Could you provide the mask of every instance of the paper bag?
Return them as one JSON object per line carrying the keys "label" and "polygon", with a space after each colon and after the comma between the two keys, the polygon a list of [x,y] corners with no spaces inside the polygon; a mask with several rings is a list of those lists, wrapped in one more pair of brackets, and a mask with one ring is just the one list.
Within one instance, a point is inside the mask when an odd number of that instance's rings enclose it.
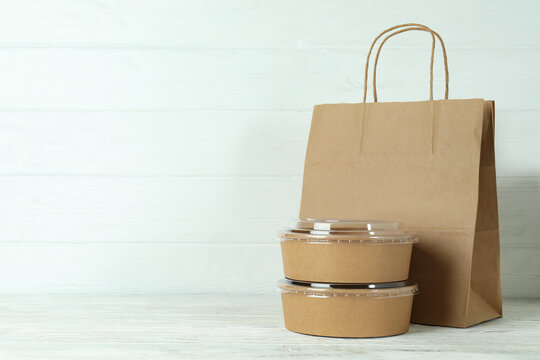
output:
{"label": "paper bag", "polygon": [[[416,323],[460,327],[467,327],[502,315],[499,256],[499,233],[494,155],[494,102],[481,99],[448,100],[448,76],[446,76],[446,100],[431,101],[378,103],[374,84],[374,103],[365,103],[316,105],[314,109],[305,163],[300,214],[301,219],[379,219],[387,221],[398,221],[420,237],[413,250],[410,278],[418,283],[421,293],[414,299],[412,321]],[[405,24],[388,29],[376,38],[374,42],[386,32],[403,27],[385,38],[379,48],[374,68],[374,79],[379,51],[388,38],[404,31],[419,30],[430,33],[435,46],[435,35],[441,41],[447,74],[446,52],[441,38],[436,32],[420,24]],[[367,86],[367,62],[364,92]]]}

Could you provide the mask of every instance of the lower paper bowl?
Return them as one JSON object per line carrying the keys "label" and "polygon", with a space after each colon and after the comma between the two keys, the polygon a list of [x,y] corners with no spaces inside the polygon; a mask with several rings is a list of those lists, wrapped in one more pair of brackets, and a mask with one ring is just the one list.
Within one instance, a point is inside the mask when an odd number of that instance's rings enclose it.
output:
{"label": "lower paper bowl", "polygon": [[283,279],[278,282],[278,288],[281,292],[285,324],[287,329],[295,332],[312,335],[335,337],[378,337],[395,335],[407,332],[409,327],[413,296],[418,293],[418,287],[416,283],[406,281],[381,284],[338,284],[312,283]]}

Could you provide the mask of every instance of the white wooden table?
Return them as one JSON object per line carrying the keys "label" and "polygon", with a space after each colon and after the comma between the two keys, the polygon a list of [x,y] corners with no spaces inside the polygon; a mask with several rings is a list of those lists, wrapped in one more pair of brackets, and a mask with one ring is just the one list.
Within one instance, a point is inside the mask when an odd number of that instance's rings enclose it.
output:
{"label": "white wooden table", "polygon": [[466,329],[413,325],[406,335],[374,339],[345,339],[308,336],[289,332],[283,327],[279,294],[273,295],[101,295],[28,295],[0,296],[0,359],[244,359],[266,358],[343,359],[486,359],[540,359],[540,300],[507,300],[504,304],[504,318],[495,320]]}

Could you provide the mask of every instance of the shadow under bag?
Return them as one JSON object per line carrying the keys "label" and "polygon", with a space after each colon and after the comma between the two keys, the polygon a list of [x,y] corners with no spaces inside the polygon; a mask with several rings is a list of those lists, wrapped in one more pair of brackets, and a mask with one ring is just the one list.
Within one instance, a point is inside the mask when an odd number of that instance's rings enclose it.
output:
{"label": "shadow under bag", "polygon": [[[435,325],[467,327],[502,315],[499,256],[500,252],[494,150],[494,102],[481,99],[464,99],[448,100],[448,69],[444,44],[438,33],[421,24],[404,24],[387,29],[373,41],[366,64],[363,103],[315,105],[313,114],[305,163],[300,214],[301,219],[376,219],[398,221],[418,235],[420,241],[413,250],[410,278],[418,283],[421,292],[414,300],[412,322]],[[376,68],[381,48],[390,37],[411,30],[425,31],[432,36],[431,73],[431,95],[429,101],[377,103]],[[433,101],[433,58],[436,38],[440,41],[444,56],[446,75],[446,89],[445,100]],[[374,62],[373,79],[374,103],[366,103],[367,77],[371,52],[378,38],[394,29],[381,43]]]}

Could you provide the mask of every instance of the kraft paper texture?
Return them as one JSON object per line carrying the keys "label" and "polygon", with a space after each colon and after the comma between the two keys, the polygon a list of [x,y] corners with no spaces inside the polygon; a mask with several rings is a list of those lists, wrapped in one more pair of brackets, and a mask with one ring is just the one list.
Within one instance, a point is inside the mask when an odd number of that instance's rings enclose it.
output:
{"label": "kraft paper texture", "polygon": [[417,282],[421,291],[413,303],[412,322],[425,324],[464,327],[502,316],[499,257],[499,233],[494,153],[494,102],[480,99],[430,101],[317,105],[314,109],[305,163],[300,217],[322,219],[379,219],[387,221],[398,221],[419,236],[419,242],[413,248],[409,278]]}

